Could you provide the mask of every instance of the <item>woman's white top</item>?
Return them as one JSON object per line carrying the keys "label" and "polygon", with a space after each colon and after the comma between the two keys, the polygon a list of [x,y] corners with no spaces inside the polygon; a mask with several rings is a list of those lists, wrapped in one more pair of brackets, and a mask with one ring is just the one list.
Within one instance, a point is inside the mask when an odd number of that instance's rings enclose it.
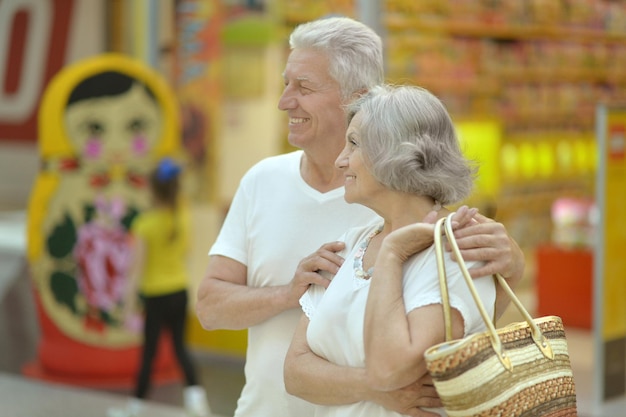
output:
{"label": "woman's white top", "polygon": [[[303,295],[300,301],[303,310],[310,320],[307,332],[307,341],[313,352],[333,363],[344,366],[357,367],[365,367],[365,360],[363,334],[365,309],[371,280],[356,277],[354,263],[355,254],[368,234],[381,225],[379,221],[364,227],[352,229],[341,240],[346,241],[347,255],[344,263],[327,289],[314,285]],[[408,259],[403,268],[403,286],[404,300],[407,314],[415,308],[432,304],[441,304],[441,299],[434,245]],[[485,330],[485,326],[457,265],[446,252],[445,259],[451,306],[459,311],[464,319],[465,335]],[[316,406],[316,416],[339,417],[355,416],[388,417],[401,415],[372,402],[360,402],[352,404],[339,406]],[[495,285],[491,276],[475,279],[474,283],[489,314],[493,317],[495,298]],[[468,269],[475,263],[467,262]]]}

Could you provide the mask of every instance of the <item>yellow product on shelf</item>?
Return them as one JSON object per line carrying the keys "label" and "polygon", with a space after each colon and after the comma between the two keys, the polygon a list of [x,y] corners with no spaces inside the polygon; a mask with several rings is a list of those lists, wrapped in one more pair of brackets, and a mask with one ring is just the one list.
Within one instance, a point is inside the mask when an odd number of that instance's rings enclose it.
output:
{"label": "yellow product on shelf", "polygon": [[582,175],[589,173],[590,164],[589,160],[593,155],[588,154],[589,149],[587,143],[587,141],[581,138],[577,140],[572,143],[574,156],[574,164],[576,173]]}
{"label": "yellow product on shelf", "polygon": [[479,163],[480,167],[475,189],[476,194],[488,197],[492,197],[498,193],[500,188],[500,150],[502,131],[499,122],[492,120],[469,120],[465,121],[455,122],[455,125],[463,151],[467,157]]}
{"label": "yellow product on shelf", "polygon": [[545,179],[551,178],[553,176],[555,169],[555,161],[554,148],[552,147],[550,142],[546,140],[541,140],[543,141],[538,142],[536,147],[537,165],[537,172],[540,178]]}
{"label": "yellow product on shelf", "polygon": [[573,153],[571,143],[570,141],[564,139],[560,139],[556,146],[556,154],[557,160],[558,170],[562,175],[567,176],[571,175],[573,171]]}
{"label": "yellow product on shelf", "polygon": [[595,173],[597,169],[598,153],[598,149],[596,140],[594,135],[587,140],[587,150],[589,157],[587,161],[589,165],[590,172]]}
{"label": "yellow product on shelf", "polygon": [[502,145],[500,154],[502,175],[504,180],[514,182],[518,180],[520,176],[519,167],[520,164],[519,159],[519,153],[517,147],[510,143]]}
{"label": "yellow product on shelf", "polygon": [[526,141],[519,146],[521,175],[525,179],[534,179],[537,175],[538,166],[537,159],[537,154],[536,149],[533,143]]}

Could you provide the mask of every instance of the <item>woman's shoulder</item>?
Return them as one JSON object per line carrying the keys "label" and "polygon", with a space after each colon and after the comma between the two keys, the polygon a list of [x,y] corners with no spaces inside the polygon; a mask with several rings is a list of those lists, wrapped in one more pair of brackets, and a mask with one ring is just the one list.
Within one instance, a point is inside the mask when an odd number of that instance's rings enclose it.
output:
{"label": "woman's shoulder", "polygon": [[352,247],[356,244],[362,240],[367,237],[368,234],[380,227],[383,221],[379,218],[375,218],[365,224],[358,226],[353,227],[347,230],[344,234],[340,240],[346,243],[346,247]]}

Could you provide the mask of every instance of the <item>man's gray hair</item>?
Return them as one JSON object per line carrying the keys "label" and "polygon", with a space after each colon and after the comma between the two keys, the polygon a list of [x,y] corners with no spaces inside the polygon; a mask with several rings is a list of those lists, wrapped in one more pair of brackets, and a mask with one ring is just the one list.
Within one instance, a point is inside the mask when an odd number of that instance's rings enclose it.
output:
{"label": "man's gray hair", "polygon": [[374,30],[362,23],[347,17],[328,17],[302,24],[296,27],[289,38],[290,49],[313,49],[326,54],[329,60],[329,71],[332,78],[339,83],[343,99],[347,100],[357,93],[363,93],[371,88],[384,82],[384,68],[383,47],[381,38]]}

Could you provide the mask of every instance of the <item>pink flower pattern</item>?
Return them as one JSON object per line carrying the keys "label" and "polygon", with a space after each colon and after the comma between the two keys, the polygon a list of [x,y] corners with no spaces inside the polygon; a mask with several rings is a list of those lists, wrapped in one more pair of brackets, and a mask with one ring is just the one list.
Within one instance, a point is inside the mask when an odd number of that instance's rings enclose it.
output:
{"label": "pink flower pattern", "polygon": [[105,311],[109,311],[122,301],[125,292],[126,280],[130,265],[130,252],[129,235],[118,221],[124,209],[114,202],[107,204],[100,199],[97,203],[99,217],[95,220],[85,224],[78,230],[78,239],[75,249],[75,254],[78,265],[77,277],[79,288],[85,297],[88,305]]}

